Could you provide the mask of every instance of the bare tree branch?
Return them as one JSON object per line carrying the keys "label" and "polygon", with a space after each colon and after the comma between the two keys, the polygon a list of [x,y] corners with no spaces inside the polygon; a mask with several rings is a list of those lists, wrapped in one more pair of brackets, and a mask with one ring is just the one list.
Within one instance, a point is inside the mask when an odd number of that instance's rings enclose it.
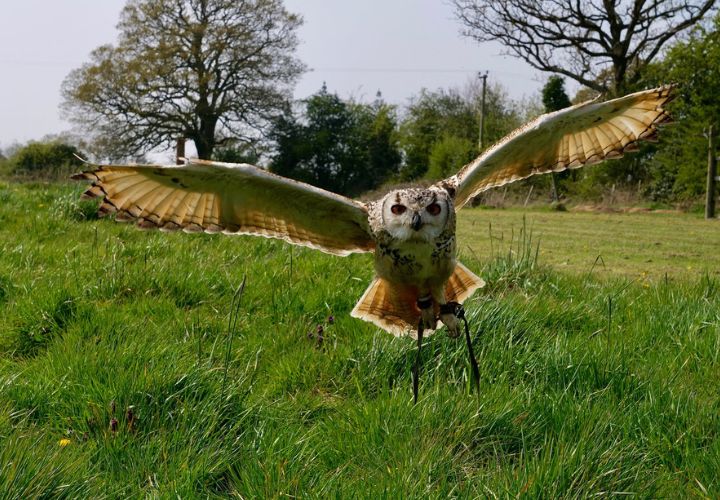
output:
{"label": "bare tree branch", "polygon": [[715,5],[716,0],[458,0],[451,0],[458,20],[464,25],[463,34],[481,42],[496,40],[503,44],[509,54],[524,60],[538,70],[565,75],[594,90],[603,93],[621,93],[629,83],[638,79],[644,67],[656,57],[668,41],[700,20]]}

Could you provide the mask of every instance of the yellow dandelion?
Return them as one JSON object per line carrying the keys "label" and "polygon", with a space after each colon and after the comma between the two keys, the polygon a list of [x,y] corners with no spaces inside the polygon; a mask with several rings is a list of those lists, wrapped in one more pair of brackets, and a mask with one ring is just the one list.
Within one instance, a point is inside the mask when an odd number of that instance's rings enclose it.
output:
{"label": "yellow dandelion", "polygon": [[71,442],[71,440],[66,438],[64,438],[59,441],[59,445],[62,447],[64,447],[70,444]]}

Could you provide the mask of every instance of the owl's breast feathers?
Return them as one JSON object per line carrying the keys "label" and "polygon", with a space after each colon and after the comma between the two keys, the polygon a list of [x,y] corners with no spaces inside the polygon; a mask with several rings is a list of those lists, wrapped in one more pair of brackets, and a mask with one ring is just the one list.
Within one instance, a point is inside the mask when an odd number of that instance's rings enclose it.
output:
{"label": "owl's breast feathers", "polygon": [[434,248],[431,254],[431,259],[433,263],[439,263],[455,257],[456,247],[456,241],[454,227],[445,230],[434,242]]}
{"label": "owl's breast feathers", "polygon": [[421,290],[426,290],[431,287],[444,283],[450,276],[455,266],[455,235],[452,228],[448,228],[432,241],[415,240],[398,241],[386,233],[377,235],[377,243],[375,253],[375,268],[378,275],[389,282],[413,286]]}

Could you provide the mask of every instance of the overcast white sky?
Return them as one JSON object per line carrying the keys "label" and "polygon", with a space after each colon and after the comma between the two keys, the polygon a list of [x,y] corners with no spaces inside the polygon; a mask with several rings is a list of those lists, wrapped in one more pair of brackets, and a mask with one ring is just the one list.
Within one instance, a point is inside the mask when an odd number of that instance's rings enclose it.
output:
{"label": "overcast white sky", "polygon": [[[502,47],[494,44],[478,44],[459,35],[460,25],[454,20],[451,7],[443,0],[284,0],[288,10],[303,15],[305,22],[299,33],[301,44],[297,55],[312,69],[299,82],[295,94],[298,99],[316,92],[325,80],[329,90],[344,96],[371,101],[379,89],[387,102],[403,104],[422,88],[435,89],[440,87],[461,86],[481,71],[489,70],[490,80],[504,85],[515,99],[532,94],[540,89],[543,76],[519,60],[499,55]],[[90,51],[100,45],[115,42],[117,35],[115,27],[125,0],[0,0],[0,148],[68,130],[71,126],[61,118],[59,108],[61,83],[69,71],[87,61]]]}

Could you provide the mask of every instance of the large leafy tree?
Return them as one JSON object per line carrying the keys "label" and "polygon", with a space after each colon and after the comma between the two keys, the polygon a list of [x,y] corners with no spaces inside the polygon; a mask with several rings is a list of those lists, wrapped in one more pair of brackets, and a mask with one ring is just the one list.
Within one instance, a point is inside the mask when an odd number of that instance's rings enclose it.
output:
{"label": "large leafy tree", "polygon": [[712,124],[716,132],[720,126],[720,15],[717,15],[710,26],[696,28],[687,39],[677,43],[670,48],[663,61],[652,68],[652,73],[648,75],[648,84],[666,81],[677,82],[678,99],[673,103],[672,114],[676,123],[666,128],[661,136],[661,147],[655,158],[656,164],[653,172],[654,182],[652,194],[655,198],[672,200],[696,198],[704,192],[708,157],[708,143],[707,134]]}
{"label": "large leafy tree", "polygon": [[330,93],[324,85],[320,91],[300,103],[301,110],[294,112],[289,111],[277,119],[271,135],[278,147],[270,168],[275,173],[306,182],[331,191],[348,195],[356,195],[379,186],[385,180],[397,172],[401,159],[396,138],[396,122],[394,110],[379,98],[371,105],[343,101],[337,94]]}
{"label": "large leafy tree", "polygon": [[[440,89],[436,91],[422,90],[419,95],[411,100],[400,128],[400,142],[406,158],[399,176],[403,180],[412,180],[424,176],[433,180],[442,178],[453,173],[478,154],[479,118],[480,103],[482,92],[479,86],[470,84],[463,89]],[[486,93],[484,135],[486,145],[490,145],[521,124],[538,110],[530,103],[519,104],[510,100],[500,85],[489,85]]]}
{"label": "large leafy tree", "polygon": [[[405,117],[400,129],[402,146],[405,153],[405,159],[401,174],[401,180],[412,180],[423,176],[428,172],[432,150],[438,142],[445,142],[444,149],[448,150],[447,154],[438,155],[446,158],[450,156],[461,156],[467,161],[477,149],[471,146],[468,152],[467,146],[477,142],[478,130],[477,108],[456,89],[440,90],[434,91],[422,90],[418,96],[412,99],[406,110]],[[443,167],[434,169],[430,174],[434,177],[441,177],[440,173],[435,173]],[[466,149],[465,154],[457,149]],[[447,137],[457,138],[443,141]],[[454,151],[450,152],[451,147]]]}
{"label": "large leafy tree", "polygon": [[678,34],[694,25],[714,6],[716,0],[503,0],[451,0],[457,16],[465,28],[464,34],[482,42],[496,39],[507,48],[508,53],[524,60],[534,68],[566,76],[600,93],[622,93],[629,89],[641,77],[643,69],[660,54],[664,46]]}
{"label": "large leafy tree", "polygon": [[398,141],[398,127],[395,107],[384,103],[379,92],[376,99],[371,106],[355,105],[356,112],[360,113],[363,117],[360,121],[362,129],[358,132],[362,134],[367,145],[368,157],[367,165],[368,173],[367,177],[359,181],[363,191],[376,188],[398,172],[402,159]]}
{"label": "large leafy tree", "polygon": [[71,72],[63,83],[64,106],[71,118],[107,147],[124,149],[123,155],[132,155],[170,144],[180,136],[193,140],[200,158],[211,158],[216,146],[240,139],[251,140],[264,128],[286,99],[303,66],[293,55],[297,45],[296,29],[301,25],[301,18],[285,10],[281,0],[130,0],[122,12],[118,27],[120,32],[119,44],[101,46],[92,52],[90,62]]}

